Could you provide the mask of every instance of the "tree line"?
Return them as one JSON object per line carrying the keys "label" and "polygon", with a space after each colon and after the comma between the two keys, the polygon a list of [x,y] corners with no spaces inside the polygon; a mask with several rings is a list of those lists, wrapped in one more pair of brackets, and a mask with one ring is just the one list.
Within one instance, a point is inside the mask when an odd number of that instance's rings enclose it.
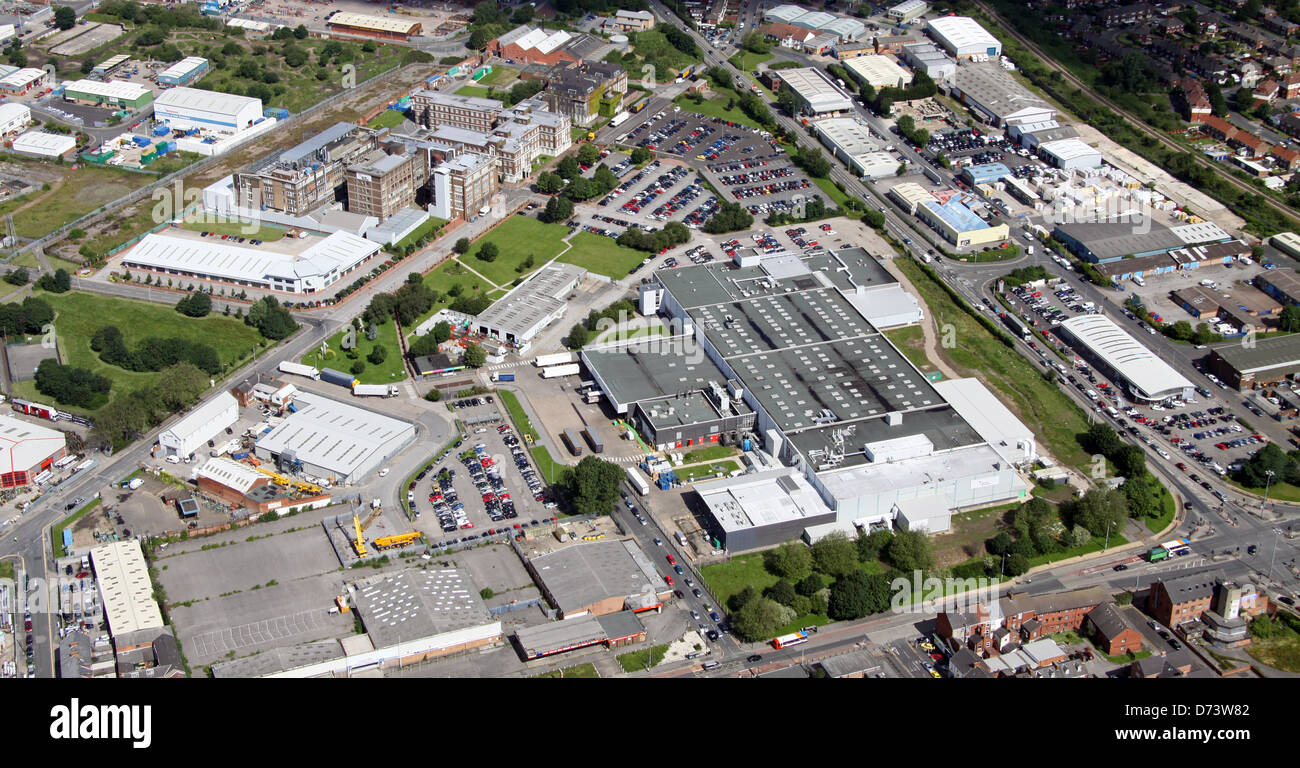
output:
{"label": "tree line", "polygon": [[119,328],[110,325],[101,327],[91,338],[91,348],[104,363],[132,371],[159,371],[178,362],[188,362],[209,374],[221,373],[222,365],[216,350],[211,346],[178,337],[163,338],[149,337],[139,342],[134,350],[129,349]]}

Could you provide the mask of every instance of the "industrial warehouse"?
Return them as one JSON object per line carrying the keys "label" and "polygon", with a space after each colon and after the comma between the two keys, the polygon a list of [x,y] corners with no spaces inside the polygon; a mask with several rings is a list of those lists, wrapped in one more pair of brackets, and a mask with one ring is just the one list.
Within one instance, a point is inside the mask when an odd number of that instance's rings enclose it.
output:
{"label": "industrial warehouse", "polygon": [[824,145],[830,149],[833,155],[847,164],[857,175],[870,179],[877,179],[895,175],[899,165],[897,157],[889,152],[882,151],[880,145],[874,140],[868,127],[857,119],[845,117],[820,120],[813,124],[813,130]]}
{"label": "industrial warehouse", "polygon": [[672,593],[635,541],[626,540],[575,543],[528,559],[525,566],[551,605],[555,606],[561,619],[570,619],[587,615],[600,616],[626,611],[640,612],[659,609]]}
{"label": "industrial warehouse", "polygon": [[422,24],[418,21],[400,18],[375,16],[338,11],[327,17],[326,26],[332,32],[394,40],[405,41],[422,33]]}
{"label": "industrial warehouse", "polygon": [[1300,336],[1293,335],[1256,339],[1251,347],[1237,341],[1211,345],[1206,367],[1231,387],[1241,391],[1273,384],[1300,376]]}
{"label": "industrial warehouse", "polygon": [[1110,319],[1102,315],[1082,315],[1067,319],[1055,328],[1061,338],[1073,346],[1101,372],[1122,385],[1132,399],[1144,402],[1157,402],[1172,398],[1191,398],[1195,386],[1175,369]]}
{"label": "industrial warehouse", "polygon": [[[692,341],[649,342],[584,351],[581,358],[617,413],[628,413],[654,444],[734,443],[753,435],[772,460],[792,468],[697,484],[696,488],[709,512],[711,532],[732,553],[776,544],[808,525],[836,522],[862,526],[898,524],[943,531],[949,510],[1020,497],[1027,489],[1012,460],[1033,457],[1032,446],[1019,445],[1003,455],[989,443],[1031,433],[1017,421],[999,426],[977,417],[983,398],[966,390],[951,405],[878,330],[871,320],[918,322],[920,310],[901,304],[877,316],[885,302],[872,299],[875,290],[895,290],[879,264],[862,250],[804,259],[788,254],[738,254],[736,262],[661,270],[641,289],[643,310],[661,309],[673,323],[695,331]],[[930,496],[942,500],[941,508],[904,515],[910,499]],[[690,437],[682,443],[664,439],[665,432]]]}
{"label": "industrial warehouse", "polygon": [[334,485],[352,483],[378,468],[380,464],[395,455],[416,437],[414,425],[360,407],[308,392],[301,392],[294,399],[289,417],[258,441],[255,447],[256,456],[287,472],[300,473],[325,478]]}
{"label": "industrial warehouse", "polygon": [[234,396],[227,392],[223,392],[193,410],[183,418],[159,434],[158,442],[166,457],[188,458],[205,445],[207,441],[233,425],[237,421],[239,413],[239,405]]}
{"label": "industrial warehouse", "polygon": [[852,100],[848,93],[821,71],[814,68],[780,70],[770,73],[794,94],[799,105],[800,114],[817,117],[830,116],[853,111]]}
{"label": "industrial warehouse", "polygon": [[526,350],[532,339],[547,326],[564,315],[568,296],[586,276],[587,270],[581,267],[560,262],[549,262],[476,317],[474,322],[477,333],[509,344],[520,350]]}
{"label": "industrial warehouse", "polygon": [[154,116],[156,120],[174,130],[186,131],[196,129],[206,132],[225,135],[237,134],[251,127],[263,118],[261,99],[185,87],[175,87],[165,91],[154,100]]}
{"label": "industrial warehouse", "polygon": [[26,485],[33,482],[38,475],[67,454],[65,437],[62,432],[26,422],[8,414],[0,414],[0,488],[12,488]]}
{"label": "industrial warehouse", "polygon": [[122,267],[149,271],[162,275],[201,280],[227,285],[278,291],[291,294],[313,294],[326,290],[358,269],[383,249],[382,244],[340,230],[322,238],[288,238],[273,243],[235,244],[215,238],[202,238],[196,233],[179,230],[168,230],[163,233],[149,234],[122,256]]}

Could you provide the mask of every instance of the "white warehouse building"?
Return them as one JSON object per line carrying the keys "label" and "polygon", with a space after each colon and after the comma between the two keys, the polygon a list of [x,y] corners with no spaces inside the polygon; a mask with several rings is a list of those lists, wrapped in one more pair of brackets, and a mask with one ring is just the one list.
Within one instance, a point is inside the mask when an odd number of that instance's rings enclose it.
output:
{"label": "white warehouse building", "polygon": [[263,107],[260,99],[186,87],[177,87],[164,91],[154,102],[154,118],[175,130],[189,130],[195,128],[211,133],[233,135],[248,129],[263,118]]}
{"label": "white warehouse building", "polygon": [[1102,163],[1103,157],[1101,151],[1076,138],[1067,138],[1041,144],[1038,148],[1043,157],[1054,166],[1063,170],[1089,169],[1099,167]]}
{"label": "white warehouse building", "polygon": [[31,111],[29,107],[23,104],[14,102],[0,103],[0,135],[10,135],[21,131],[31,123]]}
{"label": "white warehouse building", "polygon": [[263,244],[259,246],[233,245],[215,238],[202,239],[186,236],[156,233],[147,235],[123,257],[123,267],[148,270],[155,273],[295,294],[312,294],[326,289],[357,269],[382,250],[383,245],[344,231],[337,231],[298,252],[284,252],[298,244],[290,240],[282,249],[278,244]]}
{"label": "white warehouse building", "polygon": [[784,85],[790,89],[800,104],[801,112],[811,116],[832,115],[853,111],[853,105],[851,97],[824,73],[816,68],[801,68],[781,70],[777,73]]}
{"label": "white warehouse building", "polygon": [[1058,335],[1073,346],[1099,371],[1123,386],[1132,399],[1147,402],[1156,402],[1172,398],[1190,398],[1194,392],[1194,384],[1138,340],[1104,315],[1082,315],[1065,320],[1058,327]]}
{"label": "white warehouse building", "polygon": [[961,16],[946,16],[928,21],[927,28],[930,36],[953,56],[960,60],[966,59],[985,60],[996,58],[1002,54],[1002,46],[999,40],[993,36],[972,18]]}
{"label": "white warehouse building", "polygon": [[194,454],[211,439],[236,423],[239,412],[238,400],[228,392],[223,392],[195,409],[179,421],[159,434],[158,443],[167,456],[174,456],[184,458]]}
{"label": "white warehouse building", "polygon": [[255,444],[257,458],[273,463],[280,468],[324,478],[335,484],[354,483],[359,478],[375,470],[415,438],[415,425],[373,411],[303,390],[294,400],[292,414]]}

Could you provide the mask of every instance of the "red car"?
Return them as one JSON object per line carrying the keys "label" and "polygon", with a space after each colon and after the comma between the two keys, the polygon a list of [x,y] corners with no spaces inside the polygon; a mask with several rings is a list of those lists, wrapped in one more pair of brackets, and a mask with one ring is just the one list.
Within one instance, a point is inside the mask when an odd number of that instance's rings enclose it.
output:
{"label": "red car", "polygon": [[676,560],[673,554],[667,554],[667,560],[670,565],[676,565]]}
{"label": "red car", "polygon": [[937,651],[930,654],[931,659],[937,662],[940,662],[944,660],[944,655]]}
{"label": "red car", "polygon": [[1176,464],[1176,467],[1180,470],[1186,472],[1187,468],[1185,464],[1181,462],[1180,462]]}
{"label": "red car", "polygon": [[667,584],[667,585],[672,586],[674,582],[673,581],[672,577],[670,576],[665,575],[664,578]]}

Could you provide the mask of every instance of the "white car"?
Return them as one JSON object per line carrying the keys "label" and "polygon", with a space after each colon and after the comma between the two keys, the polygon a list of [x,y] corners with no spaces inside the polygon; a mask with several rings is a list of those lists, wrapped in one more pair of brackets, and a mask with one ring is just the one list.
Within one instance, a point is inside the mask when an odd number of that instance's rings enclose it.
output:
{"label": "white car", "polygon": [[380,470],[379,475],[380,477],[384,477],[389,473],[389,469],[385,467]]}
{"label": "white car", "polygon": [[170,455],[165,458],[166,463],[178,464],[181,462],[180,458],[174,455]]}

